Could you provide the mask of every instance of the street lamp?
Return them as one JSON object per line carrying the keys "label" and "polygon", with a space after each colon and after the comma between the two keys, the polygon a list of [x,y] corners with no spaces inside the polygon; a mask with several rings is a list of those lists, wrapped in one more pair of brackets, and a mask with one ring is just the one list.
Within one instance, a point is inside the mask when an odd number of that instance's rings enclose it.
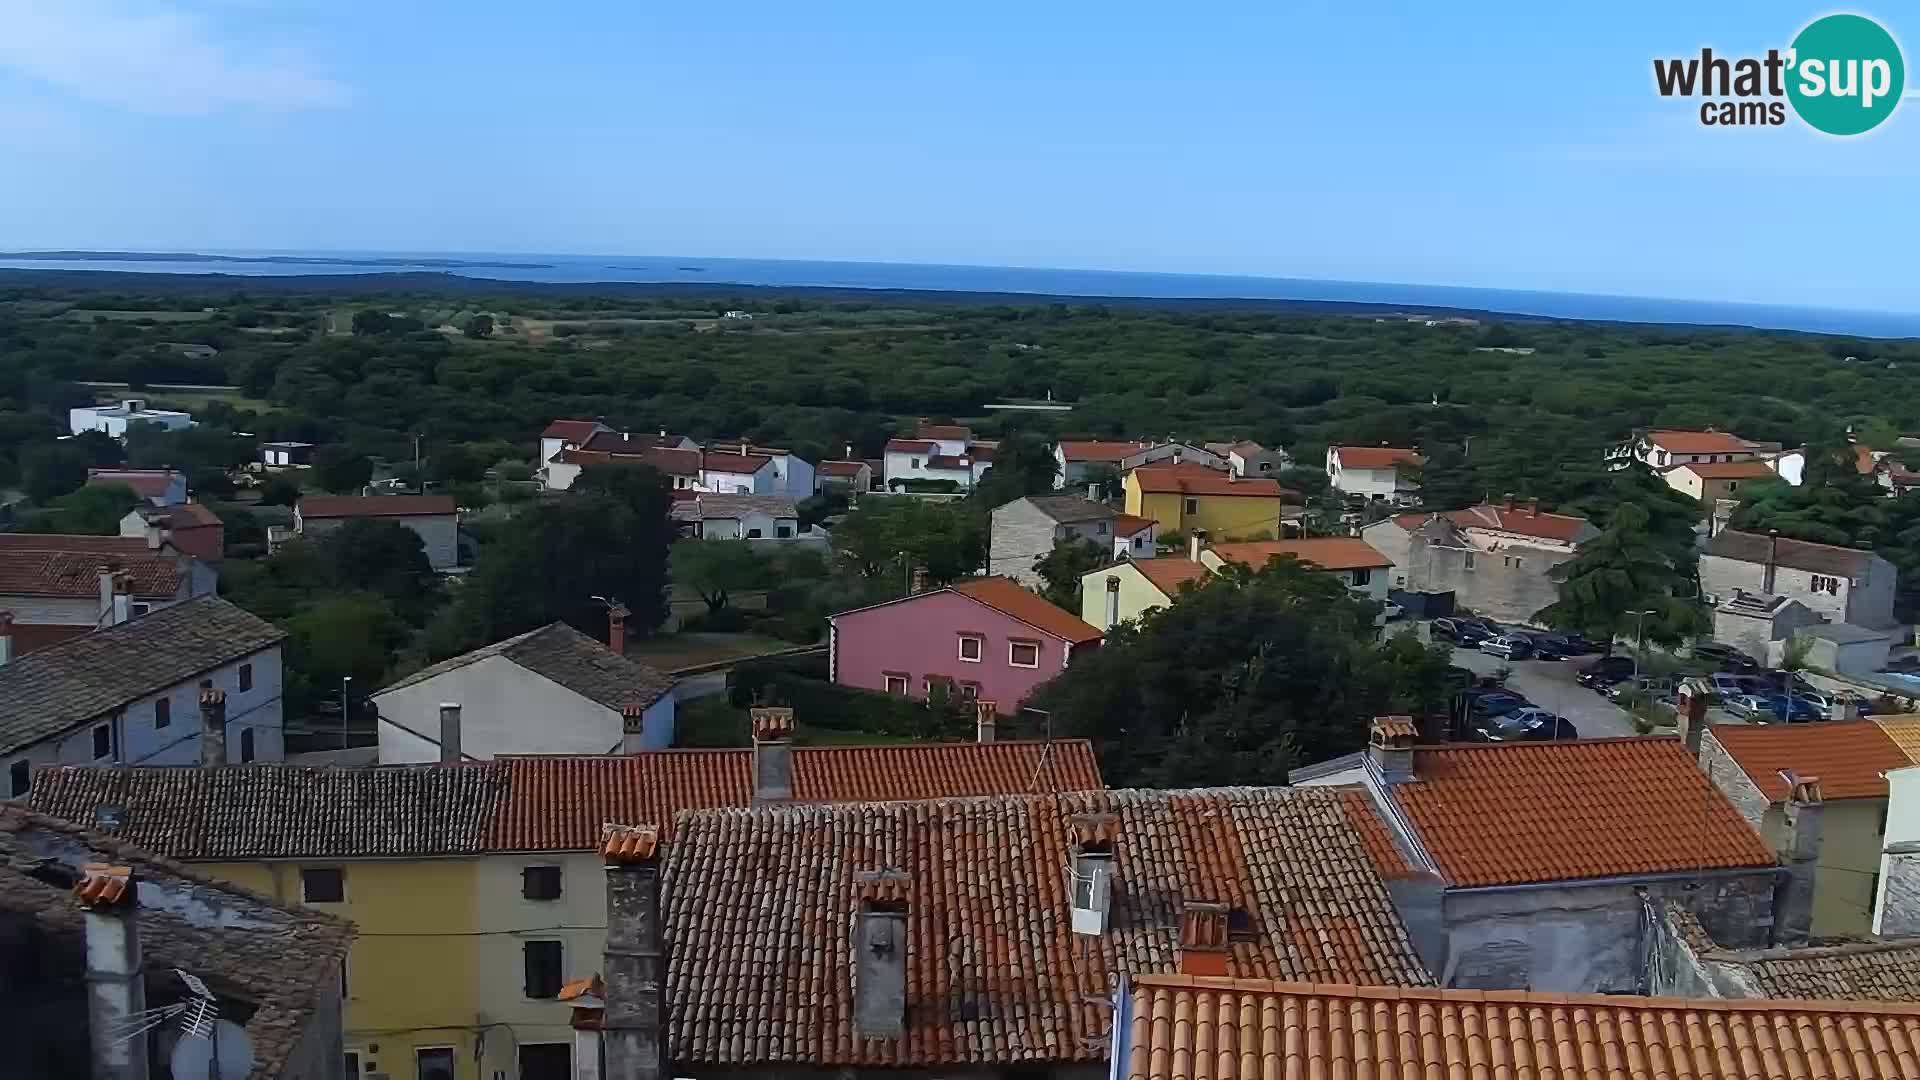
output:
{"label": "street lamp", "polygon": [[1634,657],[1633,674],[1637,686],[1642,656],[1644,652],[1644,616],[1658,614],[1658,609],[1646,609],[1626,613],[1636,617],[1636,635],[1637,643]]}
{"label": "street lamp", "polygon": [[349,738],[348,729],[350,714],[350,684],[353,678],[348,675],[342,677],[341,684],[342,735],[340,748],[344,750],[348,747]]}

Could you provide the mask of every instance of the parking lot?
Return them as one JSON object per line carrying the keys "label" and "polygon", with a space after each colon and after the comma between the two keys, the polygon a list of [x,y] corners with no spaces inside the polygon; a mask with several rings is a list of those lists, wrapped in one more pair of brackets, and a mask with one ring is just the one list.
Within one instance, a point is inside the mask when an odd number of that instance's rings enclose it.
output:
{"label": "parking lot", "polygon": [[1503,666],[1511,670],[1506,685],[1539,706],[1563,716],[1572,722],[1582,738],[1597,738],[1637,734],[1627,713],[1605,697],[1579,685],[1575,680],[1578,669],[1594,658],[1583,657],[1554,661],[1529,660],[1509,661],[1472,649],[1454,648],[1453,663],[1482,675],[1490,675]]}

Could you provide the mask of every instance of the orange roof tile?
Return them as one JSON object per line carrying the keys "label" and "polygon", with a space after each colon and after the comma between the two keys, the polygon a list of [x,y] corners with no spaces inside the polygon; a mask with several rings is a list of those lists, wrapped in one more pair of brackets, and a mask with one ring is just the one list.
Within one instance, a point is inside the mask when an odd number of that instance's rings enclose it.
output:
{"label": "orange roof tile", "polygon": [[1171,599],[1177,598],[1182,583],[1189,582],[1202,583],[1211,573],[1206,567],[1180,555],[1147,559],[1133,560],[1131,564],[1164,595]]}
{"label": "orange roof tile", "polygon": [[1156,524],[1153,519],[1138,516],[1124,513],[1116,514],[1113,523],[1114,535],[1124,537],[1133,535]]}
{"label": "orange roof tile", "polygon": [[1080,440],[1061,440],[1058,445],[1064,460],[1070,462],[1097,463],[1116,463],[1128,456],[1147,448],[1152,444],[1132,441]]}
{"label": "orange roof tile", "polygon": [[1717,741],[1770,801],[1779,802],[1788,798],[1788,786],[1778,773],[1789,768],[1804,777],[1818,777],[1824,799],[1887,798],[1890,791],[1882,773],[1914,764],[1880,725],[1869,719],[1840,723],[1772,725],[1714,725],[1706,734]]}
{"label": "orange roof tile", "polygon": [[1361,446],[1342,446],[1332,448],[1338,455],[1341,466],[1346,468],[1378,469],[1395,467],[1402,464],[1415,465],[1422,464],[1423,460],[1415,449],[1408,448]]}
{"label": "orange roof tile", "polygon": [[455,498],[447,495],[396,495],[378,496],[305,496],[299,500],[297,509],[303,519],[454,515],[457,509]]}
{"label": "orange roof tile", "polygon": [[1276,480],[1261,478],[1238,478],[1227,472],[1194,463],[1144,465],[1132,471],[1142,492],[1216,496],[1236,496],[1281,499],[1288,493]]}
{"label": "orange roof tile", "polygon": [[1397,515],[1393,520],[1403,529],[1413,531],[1435,516],[1446,518],[1460,529],[1477,529],[1498,531],[1569,543],[1574,542],[1591,527],[1589,520],[1583,517],[1542,512],[1527,505],[1517,505],[1511,508],[1493,504],[1484,504],[1464,509],[1438,513],[1426,512]]}
{"label": "orange roof tile", "polygon": [[601,425],[597,421],[583,420],[555,419],[542,432],[541,438],[559,439],[577,442],[581,442],[591,437]]}
{"label": "orange roof tile", "polygon": [[651,824],[630,826],[608,824],[603,827],[603,840],[600,850],[603,859],[610,864],[626,864],[651,862],[658,855],[660,847],[660,832],[657,826]]}
{"label": "orange roof tile", "polygon": [[1009,579],[1002,577],[985,577],[959,582],[950,589],[993,609],[1068,642],[1079,644],[1101,639],[1102,632]]}
{"label": "orange roof tile", "polygon": [[96,863],[86,863],[82,869],[82,877],[73,885],[73,892],[81,907],[87,909],[110,907],[118,903],[126,894],[131,883],[131,868],[127,866]]}
{"label": "orange roof tile", "polygon": [[1920,718],[1909,714],[1876,716],[1871,719],[1913,762],[1920,763]]}
{"label": "orange roof tile", "polygon": [[1418,872],[1397,845],[1390,830],[1380,816],[1371,796],[1364,787],[1338,787],[1347,815],[1380,876],[1387,881],[1417,876]]}
{"label": "orange roof tile", "polygon": [[1710,868],[1770,867],[1776,864],[1768,847],[1672,737],[1633,737],[1544,743],[1426,748],[1415,750],[1415,778],[1389,789],[1437,867],[1454,885],[1468,887],[1671,872]]}
{"label": "orange roof tile", "polygon": [[1673,453],[1740,453],[1754,451],[1752,445],[1732,434],[1716,431],[1650,430],[1646,437],[1652,444]]}
{"label": "orange roof tile", "polygon": [[1773,477],[1777,475],[1765,462],[1754,460],[1728,462],[1697,462],[1678,465],[1675,469],[1684,469],[1704,479],[1748,479]]}
{"label": "orange roof tile", "polygon": [[1854,1080],[1907,1080],[1920,1075],[1920,1006],[1865,1002],[1692,999],[1283,983],[1249,979],[1142,975],[1131,980],[1126,1027],[1120,1034],[1124,1080],[1310,1080],[1345,1077],[1547,1080],[1728,1080],[1846,1078]]}
{"label": "orange roof tile", "polygon": [[1392,567],[1393,561],[1359,537],[1322,537],[1267,541],[1210,544],[1210,549],[1223,560],[1242,563],[1255,568],[1263,567],[1276,556],[1289,555],[1327,570],[1341,570]]}
{"label": "orange roof tile", "polygon": [[[1422,986],[1430,983],[1349,815],[1361,809],[1331,789],[1236,788],[1175,791],[1116,791],[877,804],[786,805],[682,814],[667,853],[666,947],[673,961],[669,1056],[694,1074],[725,1066],[993,1066],[1105,1060],[1113,980],[1123,972],[1172,972],[1178,965],[1176,917],[1184,901],[1220,902],[1244,912],[1246,931],[1232,934],[1223,958],[1235,974]],[[862,1039],[852,1030],[851,924],[855,891],[873,871],[897,871],[888,882],[905,901],[905,1031],[898,1039]],[[1073,934],[1067,914],[1076,817],[1111,814],[1113,886],[1108,929],[1098,936]]]}

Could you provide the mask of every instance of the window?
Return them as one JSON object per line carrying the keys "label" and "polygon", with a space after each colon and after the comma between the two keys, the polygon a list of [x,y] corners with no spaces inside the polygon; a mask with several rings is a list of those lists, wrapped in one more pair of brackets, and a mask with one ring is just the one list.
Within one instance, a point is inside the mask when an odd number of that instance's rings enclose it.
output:
{"label": "window", "polygon": [[1738,489],[1738,481],[1734,480],[1728,480],[1728,491],[1732,492]]}
{"label": "window", "polygon": [[1840,578],[1821,575],[1813,575],[1811,579],[1811,589],[1815,592],[1825,592],[1831,595],[1837,595],[1840,585]]}
{"label": "window", "polygon": [[526,941],[523,946],[525,969],[525,997],[539,999],[551,999],[557,997],[562,985],[562,943],[558,941]]}
{"label": "window", "polygon": [[1138,551],[1144,548],[1144,539],[1139,535],[1132,537],[1131,546],[1132,550]]}
{"label": "window", "polygon": [[[31,763],[26,759],[21,759],[12,763],[9,768],[10,790],[10,797],[19,797],[26,794],[30,787]],[[1882,832],[1884,831],[1884,812]]]}
{"label": "window", "polygon": [[758,528],[751,528],[753,529],[748,529],[746,534],[747,538],[762,538],[763,534],[762,530]]}
{"label": "window", "polygon": [[171,703],[169,698],[160,698],[154,702],[154,728],[159,729],[168,727],[171,721],[170,710]]}
{"label": "window", "polygon": [[338,867],[326,868],[311,867],[301,869],[302,898],[304,903],[344,903],[344,871]]}
{"label": "window", "polygon": [[255,734],[252,727],[247,727],[242,729],[240,741],[240,763],[252,763],[255,759]]}
{"label": "window", "polygon": [[1470,572],[1475,571],[1475,557],[1473,552],[1465,552],[1463,555],[1463,569]]}
{"label": "window", "polygon": [[776,528],[776,538],[791,538],[793,535],[793,527],[786,525],[778,525]]}
{"label": "window", "polygon": [[984,650],[984,638],[976,635],[962,634],[958,640],[958,655],[960,660],[973,663],[981,663]]}
{"label": "window", "polygon": [[1035,642],[1026,642],[1016,641],[1009,644],[1009,664],[1016,667],[1035,668],[1039,667],[1039,645]]}
{"label": "window", "polygon": [[960,682],[959,687],[959,694],[963,701],[971,702],[977,700],[980,690],[980,684],[973,682]]}
{"label": "window", "polygon": [[910,467],[918,469],[920,466],[920,458],[916,457],[910,457]]}
{"label": "window", "polygon": [[136,617],[145,615],[151,613],[151,604],[147,602],[133,602],[130,606],[130,611],[131,615]]}
{"label": "window", "polygon": [[908,694],[909,678],[906,674],[886,673],[884,677],[885,693],[903,696]]}
{"label": "window", "polygon": [[361,1075],[360,1070],[359,1052],[355,1050],[346,1050],[343,1057],[343,1075],[351,1080],[356,1080]]}
{"label": "window", "polygon": [[98,725],[92,731],[92,744],[93,757],[97,760],[109,757],[112,751],[112,731],[110,725]]}
{"label": "window", "polygon": [[1109,526],[1107,522],[1104,521],[1097,523],[1096,528],[1097,534],[1103,536],[1108,535],[1109,531]]}
{"label": "window", "polygon": [[545,865],[523,867],[523,898],[531,900],[547,901],[559,899],[562,894],[562,871],[560,866]]}
{"label": "window", "polygon": [[240,692],[246,692],[252,690],[254,685],[253,670],[251,663],[245,663],[239,666],[238,675],[238,688]]}
{"label": "window", "polygon": [[416,1059],[416,1080],[454,1080],[454,1050],[450,1047],[421,1047],[415,1049]]}
{"label": "window", "polygon": [[566,1043],[544,1043],[540,1044],[521,1044],[518,1049],[520,1080],[570,1080],[572,1074],[571,1046]]}
{"label": "window", "polygon": [[1354,586],[1364,586],[1369,584],[1371,575],[1371,568],[1356,568],[1351,571],[1351,584]]}
{"label": "window", "polygon": [[1198,510],[1198,505],[1197,498],[1189,497],[1183,500],[1183,509],[1185,514],[1197,514]]}
{"label": "window", "polygon": [[934,698],[936,691],[942,691],[946,700],[951,700],[955,695],[955,682],[951,676],[941,675],[927,675],[923,681],[923,692],[925,697],[930,700]]}

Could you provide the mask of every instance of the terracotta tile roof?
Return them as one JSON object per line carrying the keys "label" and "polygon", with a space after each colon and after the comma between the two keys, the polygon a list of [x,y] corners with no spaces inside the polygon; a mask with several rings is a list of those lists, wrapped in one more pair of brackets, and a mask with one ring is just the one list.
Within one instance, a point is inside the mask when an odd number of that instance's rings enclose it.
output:
{"label": "terracotta tile roof", "polygon": [[1416,877],[1419,873],[1396,843],[1392,832],[1381,817],[1371,795],[1362,787],[1337,788],[1348,818],[1353,825],[1377,873],[1386,881]]}
{"label": "terracotta tile roof", "polygon": [[1116,536],[1126,537],[1134,535],[1144,530],[1151,528],[1157,524],[1153,519],[1120,512],[1114,519],[1113,525]]}
{"label": "terracotta tile roof", "polygon": [[158,511],[155,515],[170,528],[180,530],[197,527],[220,526],[224,523],[209,507],[197,502],[189,502]]}
{"label": "terracotta tile roof", "polygon": [[130,578],[132,596],[145,600],[171,599],[178,595],[183,571],[178,556],[152,553],[146,549],[144,538],[135,538],[140,545],[139,555],[31,549],[23,547],[0,548],[6,555],[0,559],[0,596],[76,598],[99,597],[99,573],[110,562]]}
{"label": "terracotta tile roof", "polygon": [[[1773,556],[1777,564],[1818,573],[1852,577],[1861,575],[1873,558],[1873,552],[1786,538],[1778,537]],[[1770,536],[1754,533],[1725,529],[1706,542],[1702,549],[1704,555],[1764,565],[1769,557]]]}
{"label": "terracotta tile roof", "polygon": [[1771,851],[1673,737],[1632,737],[1529,744],[1424,748],[1415,751],[1415,779],[1391,786],[1391,793],[1440,871],[1456,886],[1471,887],[1721,868],[1775,866]]}
{"label": "terracotta tile roof", "polygon": [[[268,897],[213,878],[103,834],[11,804],[0,805],[0,910],[46,938],[57,954],[81,955],[85,928],[80,898],[61,886],[31,875],[27,868],[51,860],[79,872],[89,863],[129,871],[143,894],[139,920],[141,950],[151,978],[173,980],[170,968],[182,968],[255,1005],[244,1026],[254,1051],[254,1066],[247,1076],[260,1080],[307,1075],[308,1061],[295,1056],[317,1013],[338,995],[340,968],[355,934],[350,922],[316,911],[282,906]],[[176,906],[190,896],[226,916],[217,926],[181,917]],[[100,874],[87,878],[103,903],[113,890]],[[78,1031],[85,1027],[84,1010],[64,1019]],[[165,903],[146,899],[149,889],[164,893]]]}
{"label": "terracotta tile roof", "polygon": [[567,464],[582,465],[604,464],[621,465],[650,465],[667,475],[696,476],[700,473],[702,455],[700,451],[663,447],[654,447],[626,453],[607,452],[579,449],[564,450],[555,458]]}
{"label": "terracotta tile roof", "polygon": [[1415,449],[1378,446],[1351,446],[1341,445],[1330,448],[1337,454],[1341,468],[1383,469],[1394,468],[1402,464],[1411,465],[1423,464],[1423,460]]}
{"label": "terracotta tile roof", "polygon": [[385,495],[381,496],[306,496],[300,499],[297,508],[302,519],[365,518],[404,516],[451,516],[457,512],[455,499],[448,495]]}
{"label": "terracotta tile roof", "polygon": [[1179,595],[1180,585],[1185,582],[1203,583],[1212,573],[1204,566],[1181,556],[1166,556],[1148,559],[1135,559],[1130,563],[1157,589],[1171,600]]}
{"label": "terracotta tile roof", "polygon": [[1753,446],[1744,440],[1725,432],[1711,431],[1650,430],[1645,437],[1655,446],[1673,453],[1695,454],[1710,453],[1738,453],[1753,452]]}
{"label": "terracotta tile roof", "polygon": [[1053,636],[1075,644],[1099,640],[1103,635],[1100,631],[1009,579],[1002,577],[984,577],[961,582],[951,586],[951,590]]}
{"label": "terracotta tile roof", "polygon": [[865,461],[826,460],[819,463],[817,471],[824,475],[845,477],[849,478],[856,477],[862,469],[869,466]]}
{"label": "terracotta tile roof", "polygon": [[913,440],[895,438],[889,439],[885,446],[885,453],[934,454],[938,449],[937,442]]}
{"label": "terracotta tile roof", "polygon": [[676,520],[689,521],[720,520],[742,520],[750,514],[760,514],[777,519],[798,519],[796,502],[791,496],[696,492],[691,499],[685,500],[672,508],[672,515]]}
{"label": "terracotta tile roof", "polygon": [[1130,441],[1081,440],[1062,440],[1057,444],[1065,461],[1085,463],[1116,463],[1128,456],[1148,448],[1150,443]]}
{"label": "terracotta tile roof", "polygon": [[1902,1080],[1920,1075],[1920,1008],[1882,1003],[1753,1001],[1291,984],[1246,979],[1144,976],[1132,979],[1121,1076],[1126,1080],[1268,1080],[1346,1077],[1549,1080],[1759,1080],[1828,1080]]}
{"label": "terracotta tile roof", "polygon": [[35,772],[29,802],[35,811],[91,822],[98,807],[115,806],[124,809],[125,825],[110,832],[114,837],[175,859],[353,858],[476,854],[487,850],[488,831],[505,791],[505,771],[491,762],[454,766],[433,765],[344,768],[263,764],[210,767],[47,766]]}
{"label": "terracotta tile roof", "polygon": [[604,431],[593,434],[581,443],[582,450],[620,454],[642,453],[654,449],[679,449],[683,436],[666,433]]}
{"label": "terracotta tile roof", "polygon": [[1920,763],[1920,718],[1912,715],[1878,716],[1871,718],[1895,745],[1913,762]]}
{"label": "terracotta tile roof", "polygon": [[1786,800],[1789,786],[1778,774],[1788,768],[1805,777],[1818,777],[1824,799],[1887,798],[1890,791],[1882,773],[1914,764],[1905,752],[1872,719],[1840,723],[1773,725],[1713,725],[1706,736],[1717,741],[1771,802]]}
{"label": "terracotta tile roof", "polygon": [[144,537],[99,536],[75,534],[10,533],[0,532],[0,552],[30,550],[127,555],[147,555],[149,551]]}
{"label": "terracotta tile roof", "polygon": [[1195,463],[1144,465],[1131,472],[1143,492],[1215,496],[1239,496],[1281,499],[1287,493],[1276,480],[1261,478],[1236,478],[1228,473]]}
{"label": "terracotta tile roof", "polygon": [[182,477],[181,473],[171,470],[146,470],[89,468],[87,485],[125,485],[143,498],[152,499],[166,496],[175,478]]}
{"label": "terracotta tile roof", "polygon": [[608,708],[617,710],[634,701],[645,707],[654,704],[674,688],[674,678],[629,656],[613,654],[605,645],[559,621],[426,667],[375,692],[375,698],[492,657],[503,656],[521,667]]}
{"label": "terracotta tile roof", "polygon": [[1462,529],[1477,529],[1498,531],[1573,544],[1592,529],[1587,518],[1531,510],[1525,506],[1506,507],[1493,504],[1483,504],[1472,508],[1438,513],[1415,513],[1398,515],[1393,519],[1402,529],[1413,531],[1435,517],[1443,517]]}
{"label": "terracotta tile roof", "polygon": [[557,439],[582,443],[593,435],[599,426],[596,421],[580,420],[556,419],[549,424],[540,435],[544,439]]}
{"label": "terracotta tile roof", "polygon": [[[593,850],[606,822],[653,823],[670,833],[677,811],[750,806],[753,800],[751,748],[700,750],[670,750],[618,756],[506,757],[497,760],[512,782],[492,828],[490,844],[505,850]],[[793,797],[796,802],[887,801],[1017,793],[1050,789],[1096,789],[1103,786],[1090,742],[1076,738],[1046,743],[1008,740],[991,743],[918,743],[901,745],[792,747]]]}
{"label": "terracotta tile roof", "polygon": [[1667,929],[1694,954],[1696,960],[1732,982],[1736,991],[1725,996],[1822,1000],[1920,1002],[1920,937],[1868,938],[1809,946],[1738,950],[1726,948],[1714,940],[1693,910],[1669,900],[1662,905]]}
{"label": "terracotta tile roof", "polygon": [[1290,555],[1328,570],[1340,570],[1392,567],[1392,561],[1362,539],[1355,537],[1325,537],[1284,540],[1214,544],[1209,548],[1226,561],[1243,563],[1255,568],[1262,567],[1275,556]]}
{"label": "terracotta tile roof", "polygon": [[943,425],[920,423],[916,431],[916,437],[923,440],[968,441],[972,440],[972,431],[969,427],[958,425]]}
{"label": "terracotta tile roof", "polygon": [[1697,462],[1678,465],[1676,469],[1688,471],[1704,479],[1740,479],[1769,478],[1777,475],[1765,462],[1754,460],[1727,462]]}
{"label": "terracotta tile roof", "polygon": [[964,456],[939,454],[935,454],[928,457],[923,464],[927,467],[932,468],[962,469],[970,467],[972,460]]}
{"label": "terracotta tile roof", "polygon": [[733,474],[753,474],[771,463],[771,457],[754,454],[743,455],[709,450],[704,453],[702,460],[702,466],[705,471]]}
{"label": "terracotta tile roof", "polygon": [[[1239,974],[1397,985],[1429,982],[1338,793],[1323,789],[1218,789],[1185,791],[1122,791],[880,804],[762,807],[683,814],[666,860],[667,946],[674,960],[667,1035],[673,1061],[703,1067],[791,1064],[889,1067],[1103,1061],[1113,979],[1123,972],[1172,971],[1176,966],[1176,926],[1183,901],[1221,902],[1245,912],[1251,932],[1230,939],[1226,963]],[[905,1035],[897,1039],[863,1040],[851,1029],[850,921],[857,874],[882,870],[905,871],[907,895]],[[1108,931],[1097,936],[1072,934],[1068,918],[1071,816],[1112,814],[1114,877]]]}
{"label": "terracotta tile roof", "polygon": [[81,635],[18,657],[0,668],[0,753],[12,751],[278,643],[287,636],[279,628],[217,597],[208,596],[163,608],[120,625]]}

